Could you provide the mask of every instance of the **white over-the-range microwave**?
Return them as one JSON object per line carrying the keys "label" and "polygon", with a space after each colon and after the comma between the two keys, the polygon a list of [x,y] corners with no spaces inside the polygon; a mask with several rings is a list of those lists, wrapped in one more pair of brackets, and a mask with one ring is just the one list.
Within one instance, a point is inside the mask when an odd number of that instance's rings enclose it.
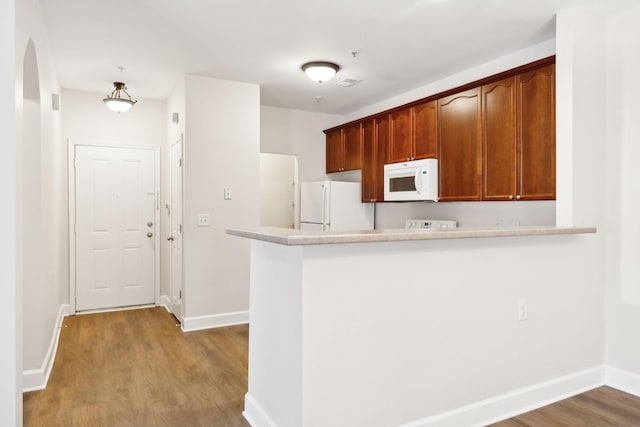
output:
{"label": "white over-the-range microwave", "polygon": [[438,201],[438,159],[423,159],[419,160],[384,165],[384,201]]}

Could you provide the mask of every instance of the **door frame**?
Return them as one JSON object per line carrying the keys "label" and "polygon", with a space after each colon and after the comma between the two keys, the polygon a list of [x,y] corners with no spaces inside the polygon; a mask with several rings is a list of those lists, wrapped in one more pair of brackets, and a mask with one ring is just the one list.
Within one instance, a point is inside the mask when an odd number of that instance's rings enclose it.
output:
{"label": "door frame", "polygon": [[173,178],[173,147],[177,145],[180,147],[180,152],[182,161],[182,165],[179,170],[181,187],[180,196],[180,216],[182,223],[181,246],[182,248],[180,258],[181,269],[180,273],[181,285],[180,312],[178,317],[173,310],[173,296],[174,292],[173,273],[174,264],[173,263],[173,251],[172,247],[173,243],[169,241],[169,270],[169,307],[171,312],[183,326],[184,324],[185,300],[184,261],[184,206],[185,202],[184,193],[184,168],[185,164],[184,141],[184,134],[180,133],[180,138],[171,145],[168,155],[170,159],[169,178],[169,204],[170,208],[169,223],[169,236],[173,234],[172,226],[173,220],[172,215],[176,210],[173,204],[173,189],[171,181]]}
{"label": "door frame", "polygon": [[91,141],[81,140],[76,142],[68,139],[68,191],[69,201],[68,205],[69,213],[68,235],[69,247],[69,302],[70,312],[76,314],[76,237],[75,233],[76,213],[75,214],[76,202],[75,169],[75,148],[79,146],[147,150],[153,151],[154,155],[154,178],[155,198],[154,221],[156,225],[154,229],[157,237],[155,240],[154,269],[154,301],[156,306],[160,305],[160,232],[161,228],[160,219],[160,147],[148,145],[128,145],[120,143],[114,143],[102,141]]}

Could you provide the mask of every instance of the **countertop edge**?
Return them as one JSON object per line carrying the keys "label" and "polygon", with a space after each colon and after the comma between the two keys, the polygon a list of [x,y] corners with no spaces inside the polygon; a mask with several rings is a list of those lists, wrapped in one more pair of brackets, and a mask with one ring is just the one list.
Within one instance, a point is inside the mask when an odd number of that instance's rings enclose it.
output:
{"label": "countertop edge", "polygon": [[595,227],[572,227],[536,226],[532,227],[469,228],[409,230],[405,229],[352,231],[338,232],[306,232],[299,230],[281,228],[263,228],[251,230],[237,229],[227,229],[225,234],[241,237],[273,243],[291,246],[334,244],[408,241],[425,240],[465,239],[474,238],[507,237],[541,236],[550,235],[589,234],[598,232]]}

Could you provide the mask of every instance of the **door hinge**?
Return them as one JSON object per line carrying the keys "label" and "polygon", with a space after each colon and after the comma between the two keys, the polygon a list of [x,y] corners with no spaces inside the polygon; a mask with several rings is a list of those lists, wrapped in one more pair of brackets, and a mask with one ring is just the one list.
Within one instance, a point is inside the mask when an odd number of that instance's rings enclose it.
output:
{"label": "door hinge", "polygon": [[183,160],[181,157],[179,160],[179,167],[182,167],[183,165]]}
{"label": "door hinge", "polygon": [[179,232],[182,233],[182,224],[180,224],[179,227]]}
{"label": "door hinge", "polygon": [[182,290],[180,290],[179,293],[179,300],[183,299],[182,298]]}

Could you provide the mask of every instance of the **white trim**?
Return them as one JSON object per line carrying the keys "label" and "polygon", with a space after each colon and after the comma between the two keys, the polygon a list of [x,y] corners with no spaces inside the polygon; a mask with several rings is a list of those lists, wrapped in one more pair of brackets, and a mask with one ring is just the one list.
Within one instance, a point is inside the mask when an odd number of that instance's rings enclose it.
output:
{"label": "white trim", "polygon": [[584,392],[604,385],[604,368],[600,366],[540,383],[468,405],[443,413],[405,424],[399,427],[426,427],[475,426],[479,427],[498,422]]}
{"label": "white trim", "polygon": [[640,397],[640,375],[609,366],[605,366],[605,384],[616,389],[635,395]]}
{"label": "white trim", "polygon": [[243,413],[242,413],[247,422],[253,427],[277,427],[277,425],[265,412],[262,408],[251,395],[247,392],[245,395],[245,405]]}
{"label": "white trim", "polygon": [[185,317],[182,327],[184,332],[188,332],[205,329],[222,327],[249,323],[249,311],[241,311],[237,312],[225,313],[220,314],[194,317]]}
{"label": "white trim", "polygon": [[61,328],[65,317],[73,314],[70,304],[61,304],[57,317],[56,326],[53,331],[53,333],[49,347],[41,368],[37,369],[23,371],[22,375],[23,383],[23,392],[26,392],[45,389],[52,369],[55,361]]}
{"label": "white trim", "polygon": [[75,311],[75,315],[81,316],[82,315],[113,312],[132,310],[153,308],[157,306],[154,304],[144,304],[142,305],[138,305],[117,307],[101,309],[95,309],[79,311]]}
{"label": "white trim", "polygon": [[68,230],[69,252],[69,291],[70,309],[72,314],[76,312],[76,250],[75,227],[75,150],[75,146],[84,146],[118,148],[130,149],[151,150],[154,152],[154,184],[156,195],[156,203],[154,219],[156,236],[155,243],[155,280],[154,301],[155,305],[160,305],[160,277],[161,273],[160,268],[160,232],[161,228],[160,219],[161,178],[160,176],[161,166],[160,147],[149,145],[129,145],[104,141],[97,142],[85,141],[73,142],[70,138],[68,141],[68,175],[69,223]]}
{"label": "white trim", "polygon": [[170,300],[169,296],[165,295],[161,295],[160,299],[160,303],[159,305],[163,307],[168,311],[166,312],[172,313],[170,309]]}

